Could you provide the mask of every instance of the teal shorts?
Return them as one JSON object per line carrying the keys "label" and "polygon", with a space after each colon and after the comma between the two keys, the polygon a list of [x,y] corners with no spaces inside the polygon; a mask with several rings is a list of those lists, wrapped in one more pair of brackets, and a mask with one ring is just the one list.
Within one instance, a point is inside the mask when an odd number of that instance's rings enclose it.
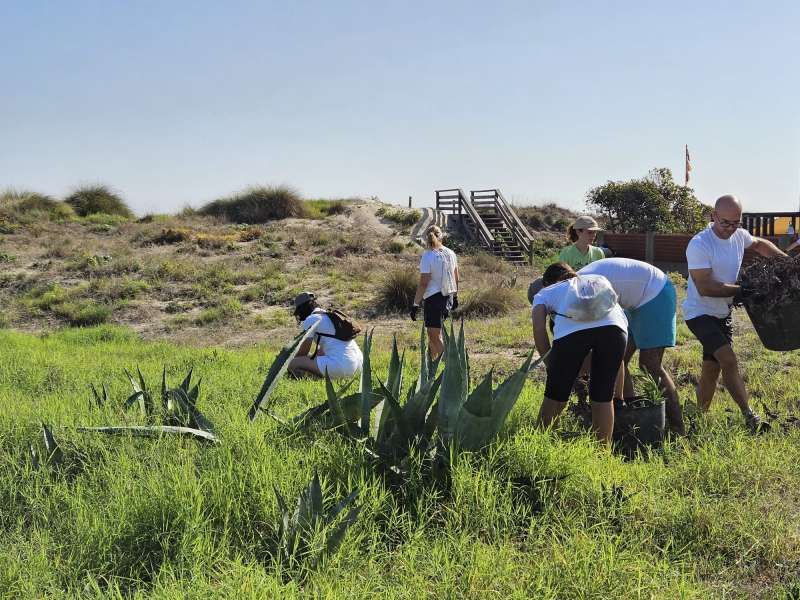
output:
{"label": "teal shorts", "polygon": [[676,310],[677,300],[675,288],[672,281],[668,279],[659,294],[651,300],[637,309],[625,311],[629,325],[629,336],[639,349],[649,349],[671,347],[676,345]]}

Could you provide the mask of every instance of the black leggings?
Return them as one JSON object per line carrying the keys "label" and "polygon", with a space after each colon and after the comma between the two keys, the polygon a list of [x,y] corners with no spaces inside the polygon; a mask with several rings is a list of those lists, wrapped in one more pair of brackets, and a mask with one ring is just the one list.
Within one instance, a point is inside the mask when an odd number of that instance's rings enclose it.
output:
{"label": "black leggings", "polygon": [[589,391],[589,396],[592,402],[608,402],[612,400],[616,378],[623,359],[627,341],[627,333],[615,325],[610,325],[575,332],[557,340],[553,343],[548,362],[545,397],[558,402],[567,402],[575,380],[586,356],[592,351],[592,358]]}

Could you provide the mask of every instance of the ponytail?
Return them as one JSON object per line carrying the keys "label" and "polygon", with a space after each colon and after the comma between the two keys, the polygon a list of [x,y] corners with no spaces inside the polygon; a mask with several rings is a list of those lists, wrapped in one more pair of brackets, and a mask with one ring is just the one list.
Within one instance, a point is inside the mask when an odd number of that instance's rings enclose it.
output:
{"label": "ponytail", "polygon": [[545,287],[571,278],[576,276],[576,273],[572,267],[566,263],[562,262],[558,262],[548,266],[544,272],[542,277],[542,281]]}
{"label": "ponytail", "polygon": [[431,248],[438,247],[436,246],[441,245],[443,236],[442,230],[436,225],[432,225],[426,230],[427,245]]}
{"label": "ponytail", "polygon": [[579,236],[576,230],[573,225],[570,225],[568,229],[567,235],[568,239],[571,243],[573,243],[577,241]]}

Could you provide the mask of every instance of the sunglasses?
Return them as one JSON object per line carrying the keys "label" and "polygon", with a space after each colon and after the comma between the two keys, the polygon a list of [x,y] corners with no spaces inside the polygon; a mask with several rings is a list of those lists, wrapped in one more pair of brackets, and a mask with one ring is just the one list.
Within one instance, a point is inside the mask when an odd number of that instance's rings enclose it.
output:
{"label": "sunglasses", "polygon": [[718,224],[723,227],[728,228],[738,228],[742,226],[742,221],[739,220],[735,221],[731,221],[726,219],[718,218]]}

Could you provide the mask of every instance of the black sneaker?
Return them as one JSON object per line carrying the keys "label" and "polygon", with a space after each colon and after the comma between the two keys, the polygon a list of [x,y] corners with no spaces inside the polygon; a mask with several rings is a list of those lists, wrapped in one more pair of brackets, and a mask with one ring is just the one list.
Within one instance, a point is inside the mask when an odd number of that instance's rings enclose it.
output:
{"label": "black sneaker", "polygon": [[752,412],[745,417],[745,424],[752,434],[759,434],[764,433],[770,430],[770,424],[767,422],[762,420],[758,414]]}

